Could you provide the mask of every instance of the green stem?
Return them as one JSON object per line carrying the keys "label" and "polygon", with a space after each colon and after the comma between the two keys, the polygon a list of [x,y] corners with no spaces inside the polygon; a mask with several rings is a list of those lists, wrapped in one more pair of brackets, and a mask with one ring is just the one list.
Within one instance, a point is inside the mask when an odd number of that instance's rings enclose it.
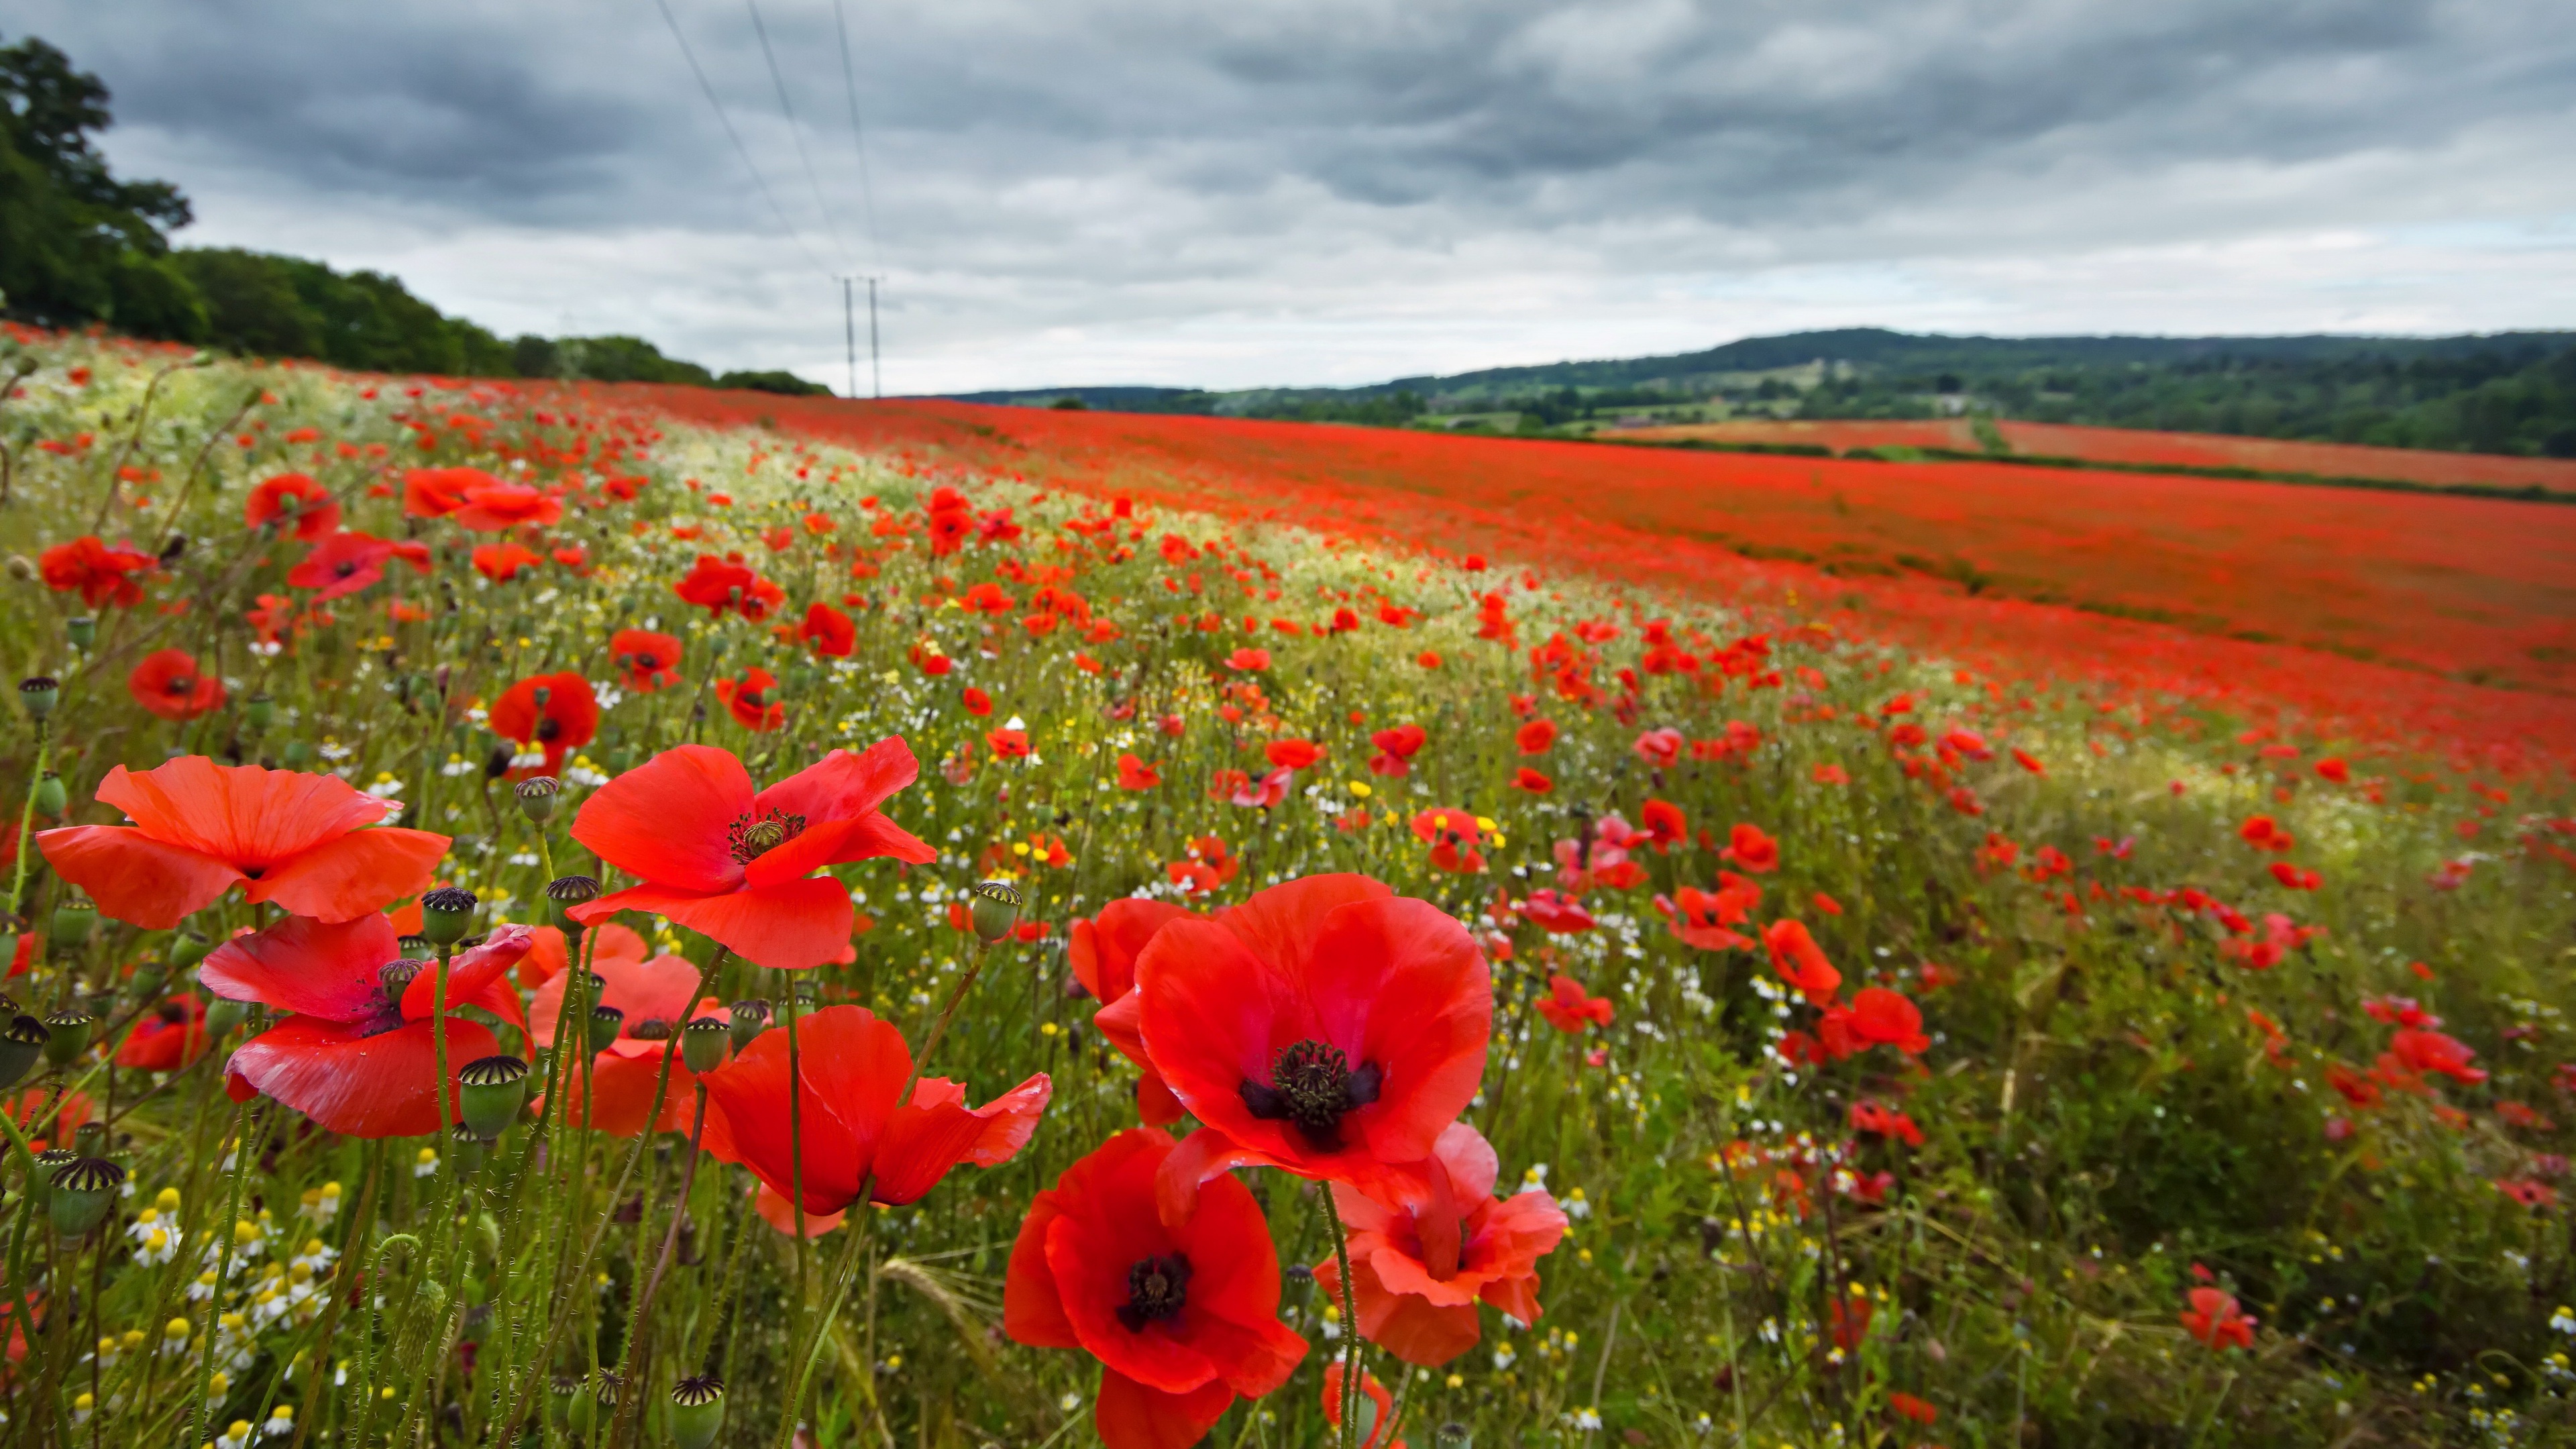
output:
{"label": "green stem", "polygon": [[1334,1246],[1343,1311],[1341,1325],[1344,1341],[1344,1369],[1337,1439],[1343,1449],[1354,1449],[1357,1444],[1355,1406],[1359,1397],[1359,1334],[1356,1319],[1356,1296],[1345,1228],[1339,1216],[1330,1183],[1322,1183],[1318,1187]]}
{"label": "green stem", "polygon": [[38,720],[36,724],[37,750],[34,768],[30,778],[18,828],[13,882],[9,907],[9,918],[12,924],[17,922],[24,897],[37,792],[40,787],[49,762],[50,732],[46,721]]}
{"label": "green stem", "polygon": [[207,1403],[214,1369],[214,1351],[232,1260],[242,1190],[253,1151],[249,1138],[250,1102],[237,1107],[233,1133],[234,1161],[230,1177],[226,1209],[217,1223],[218,1261],[214,1290],[209,1299],[204,1330],[204,1342],[194,1396],[187,1408],[194,1428],[187,1440],[209,1442],[208,1422],[211,1406]]}

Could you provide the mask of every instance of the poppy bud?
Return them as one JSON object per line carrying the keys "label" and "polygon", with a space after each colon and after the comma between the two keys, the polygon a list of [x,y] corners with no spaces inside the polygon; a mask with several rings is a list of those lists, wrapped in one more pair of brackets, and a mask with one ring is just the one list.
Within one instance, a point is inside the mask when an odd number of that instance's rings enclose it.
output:
{"label": "poppy bud", "polygon": [[462,1123],[473,1130],[473,1135],[484,1140],[496,1138],[523,1110],[528,1090],[529,1064],[519,1056],[502,1054],[484,1057],[466,1064],[457,1074]]}
{"label": "poppy bud", "polygon": [[22,679],[19,686],[19,695],[22,707],[31,719],[40,723],[46,721],[60,700],[60,681],[48,676],[34,676]]}
{"label": "poppy bud", "polygon": [[57,948],[76,949],[87,942],[97,919],[95,907],[85,900],[73,899],[58,904],[51,918],[52,935],[51,944]]}
{"label": "poppy bud", "polygon": [[1005,881],[987,880],[971,887],[971,921],[974,932],[984,944],[989,945],[1009,935],[1016,921],[1023,900],[1017,889]]}
{"label": "poppy bud", "polygon": [[59,1069],[74,1061],[88,1044],[94,1021],[87,1013],[76,1008],[66,1008],[47,1015],[43,1024],[49,1035],[43,1046],[43,1052],[50,1065]]}
{"label": "poppy bud", "polygon": [[602,893],[602,884],[595,878],[584,875],[566,875],[549,882],[544,891],[557,926],[576,939],[583,926],[568,915],[569,909],[598,898]]}
{"label": "poppy bud", "polygon": [[771,1003],[764,999],[753,998],[734,1002],[729,1009],[731,1018],[730,1034],[734,1051],[740,1051],[765,1027],[772,1013]]}
{"label": "poppy bud", "polygon": [[15,1086],[44,1054],[50,1033],[42,1021],[32,1015],[22,1013],[15,1015],[4,1031],[0,1029],[0,1090]]}
{"label": "poppy bud", "polygon": [[167,979],[168,968],[165,962],[142,962],[134,967],[128,986],[138,1001],[150,1001],[158,997]]}
{"label": "poppy bud", "polygon": [[191,932],[179,932],[174,934],[164,958],[171,970],[183,972],[195,968],[211,951],[213,943]]}
{"label": "poppy bud", "polygon": [[553,818],[562,788],[562,782],[553,776],[538,776],[519,782],[513,790],[521,811],[530,821],[542,824]]}
{"label": "poppy bud", "polygon": [[203,1021],[209,1040],[219,1040],[227,1036],[247,1019],[249,1007],[245,1002],[218,997],[208,1005]]}
{"label": "poppy bud", "polygon": [[679,1449],[708,1449],[721,1429],[724,1418],[724,1387],[720,1379],[712,1375],[700,1375],[682,1379],[673,1389],[671,1395],[672,1408],[668,1420],[672,1436]]}
{"label": "poppy bud", "polygon": [[420,899],[422,914],[422,932],[434,945],[451,946],[468,934],[479,901],[474,892],[451,886],[428,891]]}
{"label": "poppy bud", "polygon": [[265,731],[274,722],[274,700],[268,695],[263,693],[250,696],[245,702],[243,711],[245,723],[254,731]]}
{"label": "poppy bud", "polygon": [[94,616],[79,616],[66,620],[66,636],[74,647],[84,651],[91,649],[95,642],[97,621]]}
{"label": "poppy bud", "polygon": [[586,1040],[588,1050],[595,1053],[606,1050],[617,1038],[625,1015],[621,1009],[605,1005],[593,1007],[589,1019]]}
{"label": "poppy bud", "polygon": [[681,1034],[681,1046],[683,1061],[691,1073],[701,1075],[711,1072],[723,1061],[730,1042],[730,1029],[726,1023],[714,1017],[699,1017],[688,1022]]}
{"label": "poppy bud", "polygon": [[466,1123],[461,1121],[452,1124],[449,1132],[450,1148],[448,1160],[452,1170],[460,1179],[473,1177],[481,1171],[487,1161],[486,1142]]}
{"label": "poppy bud", "polygon": [[49,1211],[56,1232],[65,1239],[83,1238],[97,1227],[113,1203],[126,1174],[124,1167],[100,1157],[77,1157],[51,1172]]}
{"label": "poppy bud", "polygon": [[37,813],[49,817],[61,817],[67,808],[67,792],[57,772],[48,770],[42,776],[34,792],[34,802]]}

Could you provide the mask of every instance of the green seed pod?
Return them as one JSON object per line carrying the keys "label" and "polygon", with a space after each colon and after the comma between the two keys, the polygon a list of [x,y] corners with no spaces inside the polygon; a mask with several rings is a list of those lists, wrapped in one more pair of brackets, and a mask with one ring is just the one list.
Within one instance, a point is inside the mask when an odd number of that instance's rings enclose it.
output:
{"label": "green seed pod", "polygon": [[95,616],[78,616],[66,620],[66,634],[72,646],[86,652],[95,645],[97,622]]}
{"label": "green seed pod", "polygon": [[44,1054],[50,1065],[58,1069],[70,1065],[88,1045],[94,1021],[87,1013],[75,1008],[67,1008],[47,1015],[43,1024],[50,1035],[43,1046]]}
{"label": "green seed pod", "polygon": [[550,1414],[558,1426],[565,1425],[571,1408],[582,1396],[583,1383],[579,1377],[559,1372],[551,1378]]}
{"label": "green seed pod", "polygon": [[487,1156],[485,1141],[466,1123],[460,1121],[450,1125],[447,1163],[459,1180],[472,1178],[483,1169]]}
{"label": "green seed pod", "polygon": [[420,898],[423,934],[435,945],[451,946],[469,933],[479,900],[473,892],[452,886],[429,891]]}
{"label": "green seed pod", "polygon": [[51,919],[51,946],[64,950],[77,950],[89,940],[97,919],[96,907],[84,899],[75,898],[57,904]]}
{"label": "green seed pod", "polygon": [[1438,1449],[1472,1449],[1472,1434],[1465,1424],[1452,1421],[1441,1425],[1436,1431],[1434,1442]]}
{"label": "green seed pod", "polygon": [[700,1375],[683,1379],[672,1389],[669,1421],[672,1437],[679,1449],[708,1449],[721,1429],[725,1415],[724,1386],[714,1375]]}
{"label": "green seed pod", "polygon": [[48,769],[41,777],[33,793],[35,809],[39,815],[50,818],[59,818],[65,813],[68,803],[67,790],[57,772]]}
{"label": "green seed pod", "polygon": [[416,971],[419,964],[434,957],[434,945],[425,935],[407,934],[398,937],[397,946],[405,961],[410,962]]}
{"label": "green seed pod", "polygon": [[1011,932],[1022,904],[1020,892],[1006,881],[988,880],[978,883],[970,889],[972,926],[979,939],[988,945],[998,941]]}
{"label": "green seed pod", "polygon": [[714,1017],[699,1017],[688,1022],[683,1029],[681,1046],[683,1061],[692,1074],[703,1075],[716,1069],[724,1060],[730,1041],[730,1029],[726,1023]]}
{"label": "green seed pod", "polygon": [[734,1002],[730,1007],[731,1025],[730,1030],[732,1046],[738,1053],[767,1025],[772,1013],[771,1005],[766,999],[751,998]]}
{"label": "green seed pod", "polygon": [[601,1368],[594,1381],[573,1395],[567,1414],[567,1425],[576,1436],[586,1440],[590,1435],[594,1421],[604,1425],[614,1418],[621,1385],[618,1377],[613,1371]]}
{"label": "green seed pod", "polygon": [[41,1020],[31,1015],[20,1013],[15,1015],[4,1031],[0,1031],[0,1089],[14,1087],[44,1054],[51,1033]]}
{"label": "green seed pod", "polygon": [[309,744],[301,739],[288,740],[284,747],[282,757],[284,765],[289,768],[298,768],[310,759],[311,751]]}
{"label": "green seed pod", "polygon": [[86,1237],[105,1217],[126,1174],[124,1167],[100,1157],[77,1157],[72,1161],[53,1170],[50,1179],[51,1190],[48,1210],[57,1234],[65,1239]]}
{"label": "green seed pod", "polygon": [[52,1176],[54,1172],[78,1160],[79,1154],[65,1147],[51,1147],[34,1155],[35,1171],[29,1185],[29,1196],[38,1207],[49,1205],[52,1189]]}
{"label": "green seed pod", "polygon": [[264,732],[274,723],[275,709],[273,699],[265,693],[251,695],[244,703],[243,716],[245,724],[255,732]]}
{"label": "green seed pod", "polygon": [[105,1155],[108,1129],[105,1123],[93,1121],[81,1124],[73,1133],[73,1149],[78,1155],[96,1157]]}
{"label": "green seed pod", "polygon": [[604,1005],[593,1007],[589,1020],[586,1040],[588,1050],[595,1053],[606,1050],[616,1040],[623,1025],[624,1013],[621,1009]]}
{"label": "green seed pod", "polygon": [[204,1018],[204,1024],[210,1041],[222,1039],[241,1026],[248,1016],[249,1006],[244,1002],[223,998],[218,998],[209,1003]]}
{"label": "green seed pod", "polygon": [[19,687],[19,696],[22,707],[30,719],[40,723],[46,720],[58,705],[60,697],[60,681],[48,676],[32,676],[21,680]]}
{"label": "green seed pod", "polygon": [[529,1064],[519,1056],[502,1054],[484,1057],[466,1064],[458,1073],[462,1124],[485,1142],[497,1137],[523,1111],[528,1091]]}
{"label": "green seed pod", "polygon": [[212,944],[204,938],[191,932],[179,932],[174,934],[165,954],[165,959],[171,971],[182,972],[193,969],[211,952]]}
{"label": "green seed pod", "polygon": [[568,914],[571,909],[596,899],[602,894],[602,884],[595,878],[584,875],[567,875],[551,881],[544,889],[555,924],[576,940],[583,926]]}
{"label": "green seed pod", "polygon": [[514,787],[514,794],[522,814],[531,821],[542,824],[553,819],[563,787],[559,779],[549,776],[537,776],[518,782]]}

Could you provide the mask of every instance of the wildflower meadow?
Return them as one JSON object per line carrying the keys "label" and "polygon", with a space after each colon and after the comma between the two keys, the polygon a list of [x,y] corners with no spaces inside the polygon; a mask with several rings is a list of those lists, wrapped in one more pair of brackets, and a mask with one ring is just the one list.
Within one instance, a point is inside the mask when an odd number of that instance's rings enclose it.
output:
{"label": "wildflower meadow", "polygon": [[[2067,492],[2069,512],[1956,522],[2030,563],[2018,593],[1942,568],[1801,572],[1888,465],[1594,448],[1493,531],[1407,500],[1463,497],[1582,445],[1373,440],[1364,430],[921,409],[698,392],[363,376],[21,330],[0,351],[0,642],[16,685],[0,747],[8,974],[0,1020],[0,1410],[16,1446],[1083,1446],[2523,1444],[2576,1439],[2576,1231],[2564,1200],[2576,1099],[2576,838],[2561,657],[2572,513],[2560,505],[2184,479],[2161,496],[2194,531],[2324,509],[2340,532],[2286,538],[2253,603],[2272,634],[2051,601],[2049,518],[2152,505],[2133,476],[1992,471],[1999,487]],[[1698,480],[1743,547],[1694,574],[1709,539],[1636,502],[1674,468]],[[2117,587],[2226,590],[2174,552],[2120,557]],[[1595,508],[1649,542],[1612,567]],[[2355,538],[2424,565],[2386,581]],[[2491,580],[2445,528],[2494,542]],[[1943,523],[1917,499],[1892,549]],[[1806,532],[1766,554],[1764,508]]]}

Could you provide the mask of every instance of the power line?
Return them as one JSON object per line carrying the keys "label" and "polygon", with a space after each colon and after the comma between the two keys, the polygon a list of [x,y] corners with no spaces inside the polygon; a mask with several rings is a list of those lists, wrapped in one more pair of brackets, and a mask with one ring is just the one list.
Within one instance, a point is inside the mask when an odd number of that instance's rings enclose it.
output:
{"label": "power line", "polygon": [[842,0],[833,0],[849,116],[862,190],[863,207],[867,228],[873,269],[881,273],[884,269],[881,243],[873,201],[873,190],[863,130],[861,126],[845,15]]}
{"label": "power line", "polygon": [[758,189],[785,230],[816,270],[829,275],[830,270],[806,242],[800,231],[788,217],[729,117],[674,17],[666,0],[654,0],[679,46],[702,91]]}
{"label": "power line", "polygon": [[797,122],[783,77],[755,0],[744,0],[773,82],[782,112],[788,122],[791,137],[826,231],[831,237],[836,249],[846,256],[846,245],[841,239],[835,219],[826,200],[803,137],[802,127]]}

